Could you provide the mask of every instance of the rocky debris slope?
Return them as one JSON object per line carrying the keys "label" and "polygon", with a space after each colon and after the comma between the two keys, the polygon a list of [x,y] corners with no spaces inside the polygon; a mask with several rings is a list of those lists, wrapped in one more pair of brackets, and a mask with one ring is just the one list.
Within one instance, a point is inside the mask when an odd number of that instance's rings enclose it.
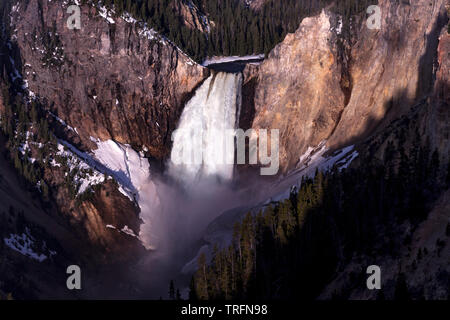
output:
{"label": "rocky debris slope", "polygon": [[412,105],[430,93],[433,83],[439,35],[447,20],[444,0],[427,1],[415,0],[404,2],[380,0],[381,16],[381,30],[367,28],[365,19],[354,19],[349,32],[344,32],[341,19],[331,12],[323,11],[319,16],[304,19],[295,34],[290,34],[269,55],[260,68],[255,94],[255,109],[254,128],[280,128],[280,161],[284,172],[300,165],[300,156],[323,140],[327,140],[327,146],[332,150],[361,141],[399,116],[407,112]]}
{"label": "rocky debris slope", "polygon": [[76,130],[82,143],[86,146],[94,147],[90,142],[90,137],[102,140],[112,139],[124,144],[129,144],[146,151],[148,155],[162,160],[168,153],[171,145],[171,133],[175,128],[183,106],[193,90],[201,83],[208,73],[206,69],[195,63],[175,46],[152,30],[138,23],[129,16],[117,17],[106,9],[88,5],[81,5],[81,30],[71,30],[66,27],[69,16],[66,12],[68,6],[65,2],[32,0],[18,2],[11,15],[12,29],[22,58],[23,70],[30,92],[48,105],[50,110],[66,123]]}

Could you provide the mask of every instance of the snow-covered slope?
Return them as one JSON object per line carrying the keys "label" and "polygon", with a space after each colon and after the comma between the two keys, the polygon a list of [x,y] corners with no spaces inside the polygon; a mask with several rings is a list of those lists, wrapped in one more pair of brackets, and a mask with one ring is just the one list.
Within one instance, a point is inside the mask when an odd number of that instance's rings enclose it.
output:
{"label": "snow-covered slope", "polygon": [[130,145],[122,145],[112,140],[102,141],[97,140],[97,149],[93,151],[94,158],[109,170],[109,174],[115,178],[120,185],[119,190],[131,199],[137,202],[141,210],[140,217],[143,221],[139,237],[142,242],[148,249],[155,248],[156,245],[152,230],[152,222],[159,210],[158,209],[160,203],[155,184],[151,179],[150,168],[148,160],[141,154],[132,149]]}
{"label": "snow-covered slope", "polygon": [[41,262],[45,260],[50,256],[56,255],[56,252],[48,249],[45,241],[43,241],[41,246],[38,245],[35,238],[30,234],[30,229],[26,228],[25,232],[20,235],[18,234],[10,234],[10,236],[4,239],[5,245],[14,250],[30,258]]}
{"label": "snow-covered slope", "polygon": [[[58,155],[65,158],[70,168],[85,173],[79,177],[75,175],[75,181],[79,185],[78,194],[82,193],[88,190],[92,186],[104,182],[105,177],[113,178],[118,184],[118,190],[132,201],[136,202],[140,208],[140,217],[143,222],[139,236],[140,240],[148,249],[155,248],[156,242],[154,235],[152,221],[156,218],[156,214],[160,212],[159,207],[160,203],[155,184],[151,181],[150,166],[148,160],[141,154],[137,152],[129,145],[123,145],[111,140],[102,141],[91,138],[91,140],[97,144],[97,148],[90,153],[82,152],[66,141],[60,140]],[[59,162],[53,161],[52,165],[59,166]],[[121,230],[127,233],[127,230]]]}
{"label": "snow-covered slope", "polygon": [[335,166],[340,170],[347,168],[354,159],[358,156],[358,152],[354,149],[354,145],[351,145],[338,150],[330,155],[325,155],[328,150],[326,146],[326,140],[324,140],[315,147],[309,147],[305,153],[300,157],[297,165],[297,169],[293,170],[282,176],[268,188],[268,192],[267,195],[270,195],[265,203],[283,200],[288,198],[293,187],[299,187],[303,176],[313,178],[315,174],[316,169],[323,172],[327,172]]}

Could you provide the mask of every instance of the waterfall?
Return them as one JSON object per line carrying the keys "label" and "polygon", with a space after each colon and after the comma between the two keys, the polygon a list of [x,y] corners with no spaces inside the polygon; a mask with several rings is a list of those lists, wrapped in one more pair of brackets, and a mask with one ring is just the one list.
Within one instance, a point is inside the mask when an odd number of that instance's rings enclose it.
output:
{"label": "waterfall", "polygon": [[186,105],[183,112],[177,130],[172,134],[173,145],[169,167],[169,175],[183,184],[188,186],[192,184],[212,180],[229,181],[233,178],[235,152],[234,143],[234,131],[238,123],[241,101],[242,74],[238,73],[231,73],[220,72],[212,74],[198,89],[193,97]]}

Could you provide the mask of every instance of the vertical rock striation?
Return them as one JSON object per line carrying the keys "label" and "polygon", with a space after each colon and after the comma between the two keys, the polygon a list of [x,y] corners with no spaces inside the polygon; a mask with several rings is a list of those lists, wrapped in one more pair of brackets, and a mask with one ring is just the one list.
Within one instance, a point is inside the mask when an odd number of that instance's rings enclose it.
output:
{"label": "vertical rock striation", "polygon": [[344,34],[339,17],[328,11],[324,11],[318,16],[304,19],[296,33],[288,35],[270,54],[260,68],[255,95],[255,117],[253,123],[253,128],[280,128],[280,160],[283,171],[294,168],[302,155],[308,148],[317,146],[321,140],[326,140],[329,148],[334,149],[361,141],[385,126],[394,119],[408,112],[414,103],[431,94],[437,63],[439,35],[447,20],[444,0],[427,1],[421,0],[402,1],[380,0],[381,18],[381,30],[367,29],[365,19],[352,19],[351,34]]}
{"label": "vertical rock striation", "polygon": [[255,95],[255,116],[253,127],[259,129],[280,129],[280,162],[284,169],[294,167],[298,161],[301,154],[311,145],[317,145],[321,141],[328,138],[335,126],[344,107],[344,94],[340,87],[341,67],[337,62],[336,33],[333,34],[331,16],[323,11],[319,16],[304,19],[299,28],[294,34],[288,34],[283,42],[275,47],[260,67]]}

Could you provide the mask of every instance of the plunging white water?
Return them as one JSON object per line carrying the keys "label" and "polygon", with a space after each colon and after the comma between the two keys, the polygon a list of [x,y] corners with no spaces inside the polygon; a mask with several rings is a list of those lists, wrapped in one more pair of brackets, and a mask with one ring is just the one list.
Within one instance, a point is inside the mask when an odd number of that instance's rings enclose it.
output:
{"label": "plunging white water", "polygon": [[185,107],[179,123],[178,129],[172,135],[173,145],[169,167],[169,175],[175,179],[186,185],[216,178],[225,181],[232,180],[234,165],[234,139],[233,134],[239,115],[241,100],[241,93],[242,75],[238,74],[220,72],[212,75],[205,81]]}

